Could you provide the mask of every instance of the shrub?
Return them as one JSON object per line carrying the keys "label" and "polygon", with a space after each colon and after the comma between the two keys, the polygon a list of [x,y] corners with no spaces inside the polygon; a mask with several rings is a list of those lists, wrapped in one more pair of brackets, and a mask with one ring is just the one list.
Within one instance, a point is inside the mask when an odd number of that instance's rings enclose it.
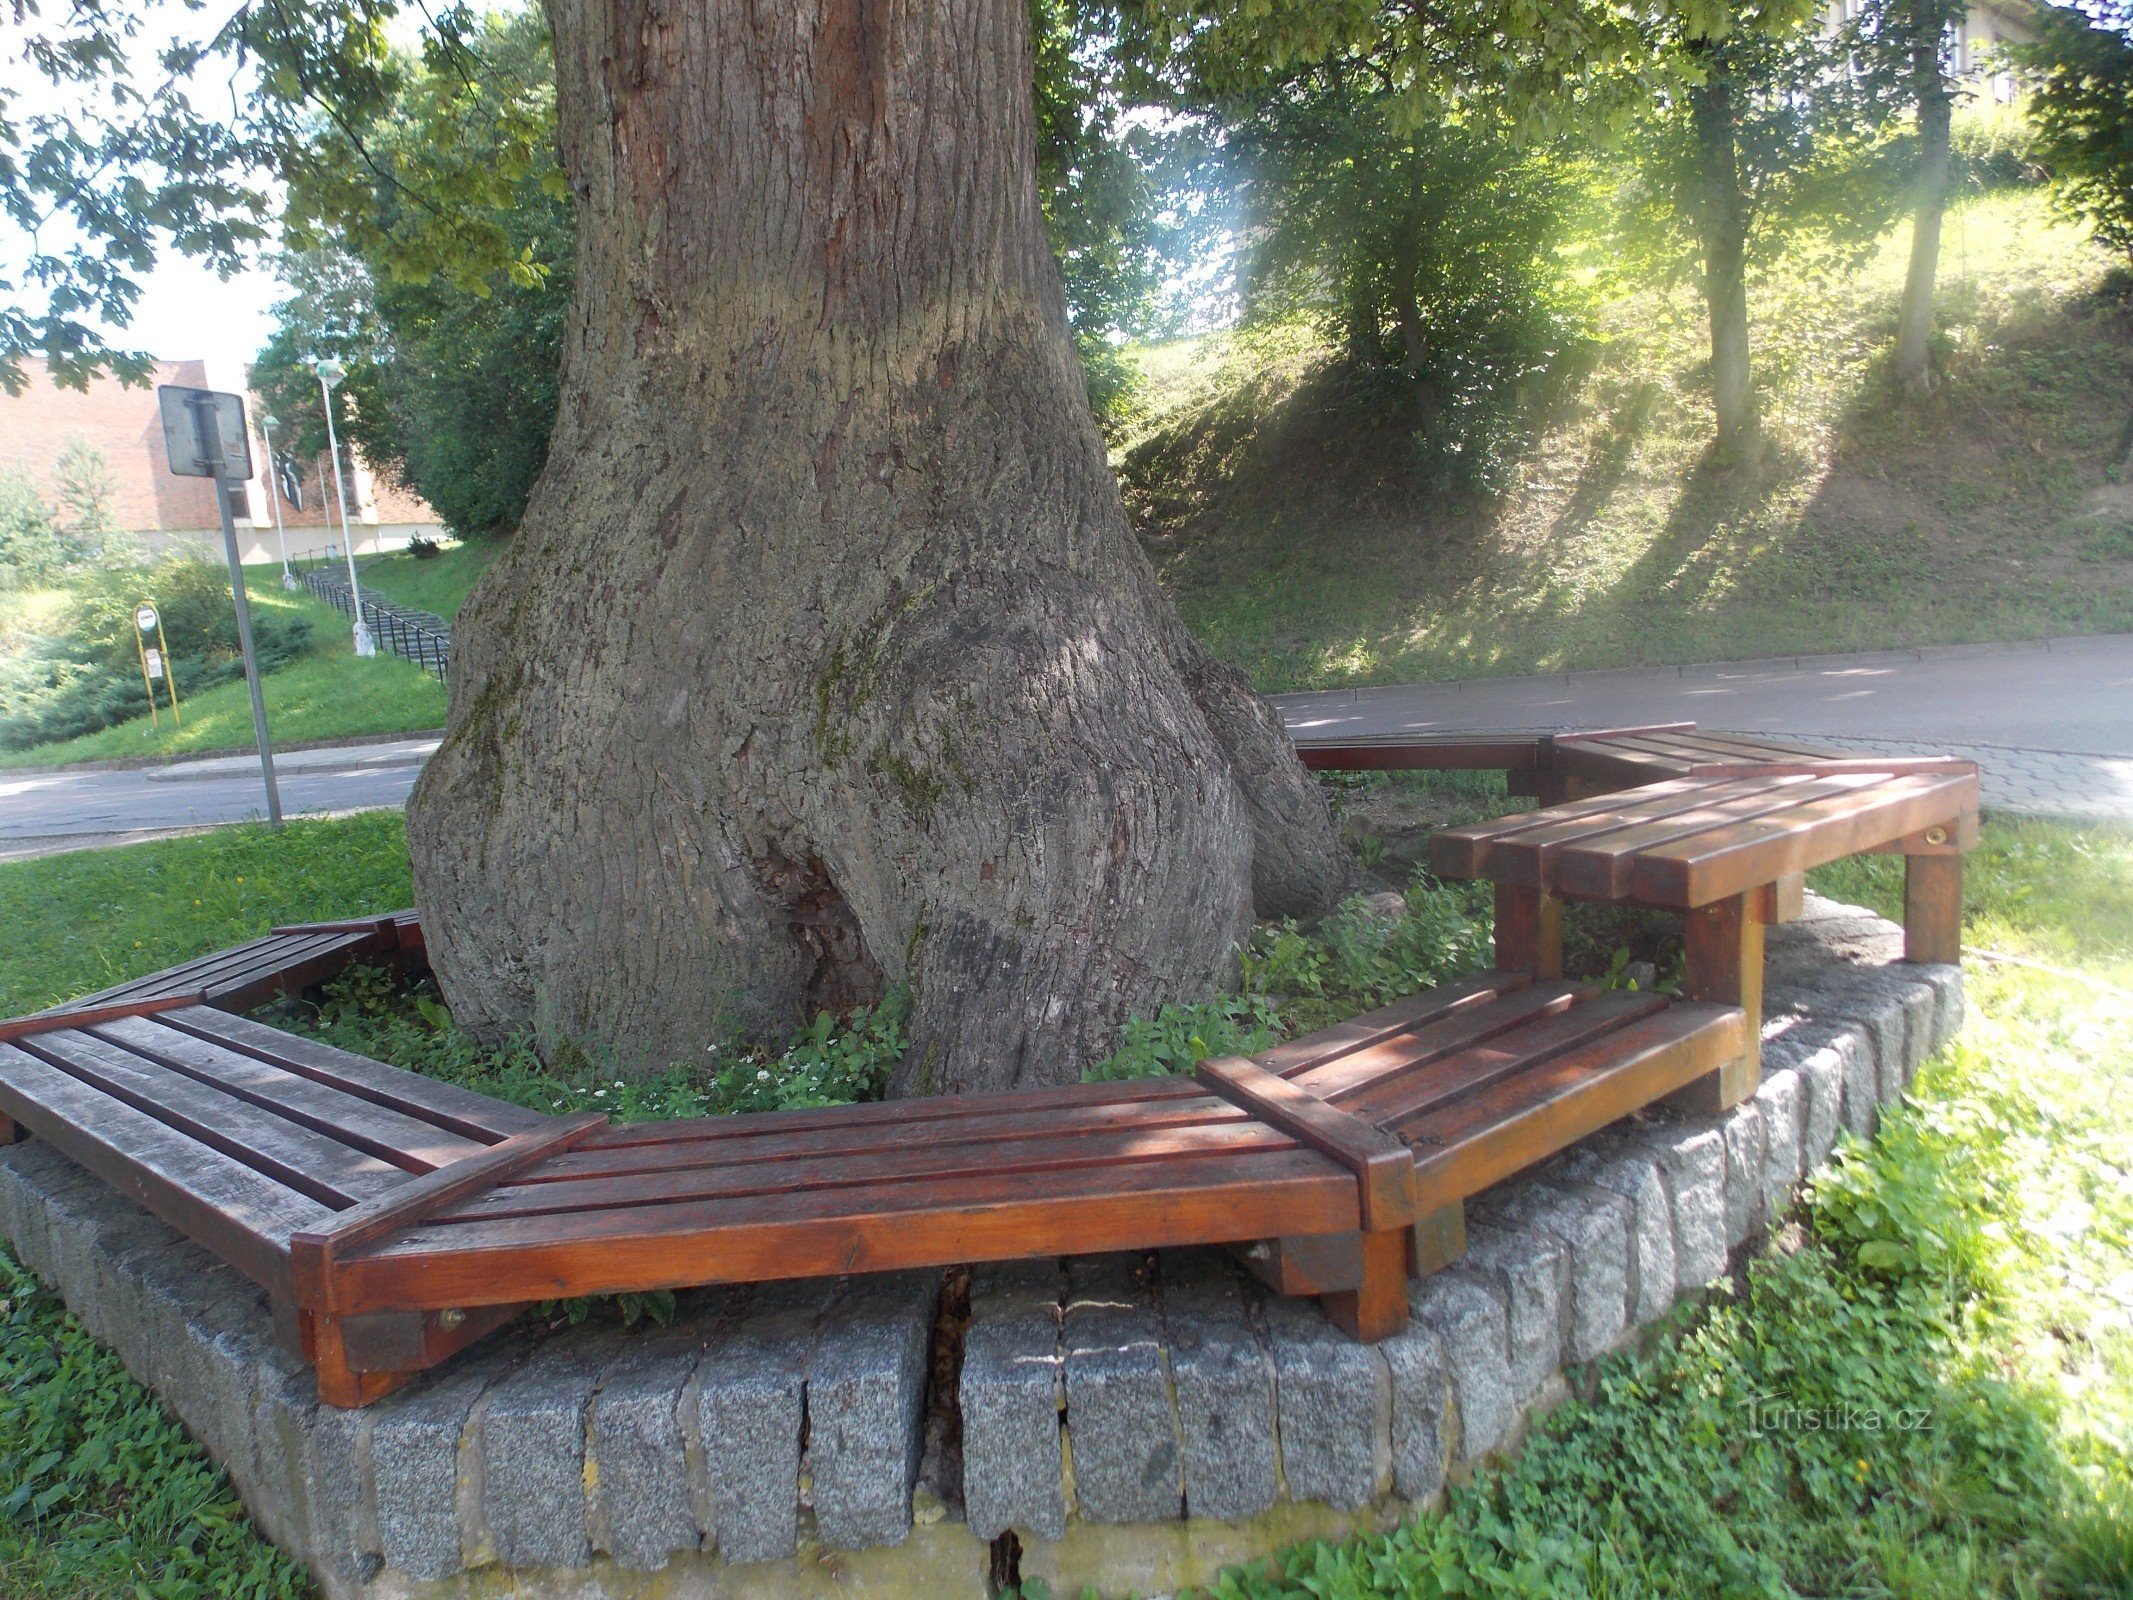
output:
{"label": "shrub", "polygon": [[2086,11],[2072,6],[2039,6],[2031,19],[2038,33],[2033,42],[2009,47],[2012,57],[2028,75],[2037,158],[2051,170],[2067,208],[2091,222],[2101,243],[2133,258],[2133,0],[2103,0]]}
{"label": "shrub", "polygon": [[2048,175],[2038,159],[2036,132],[2023,105],[1971,99],[1958,104],[1952,115],[1951,142],[1959,179],[1968,187],[1979,190],[2032,185],[2043,182]]}
{"label": "shrub", "polygon": [[[152,598],[160,611],[179,700],[243,674],[229,580],[220,566],[176,553],[148,566],[124,568],[87,577],[47,633],[33,638],[21,653],[0,661],[0,748],[24,749],[88,733],[141,716],[146,707],[132,615],[140,598]],[[253,610],[253,632],[262,672],[294,661],[311,647],[310,620],[262,608]]]}

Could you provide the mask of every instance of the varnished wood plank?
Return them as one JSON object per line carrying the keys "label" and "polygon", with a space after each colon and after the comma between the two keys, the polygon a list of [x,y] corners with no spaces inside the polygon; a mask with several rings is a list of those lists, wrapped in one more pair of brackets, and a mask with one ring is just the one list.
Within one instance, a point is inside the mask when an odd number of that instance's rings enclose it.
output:
{"label": "varnished wood plank", "polygon": [[92,1034],[391,1163],[409,1172],[422,1173],[481,1153],[488,1145],[174,1028],[134,1017],[94,1027]]}
{"label": "varnished wood plank", "polygon": [[1276,1153],[1295,1147],[1294,1137],[1239,1112],[1231,1119],[1152,1131],[1078,1132],[1011,1142],[962,1143],[953,1139],[909,1141],[863,1154],[839,1153],[810,1158],[701,1164],[629,1173],[558,1177],[546,1161],[517,1173],[512,1181],[437,1208],[427,1220],[441,1226],[500,1218],[669,1205],[702,1200],[816,1192],[899,1183],[951,1187],[973,1173],[1015,1174],[1036,1181],[1051,1173],[1090,1167],[1113,1167],[1224,1154]]}
{"label": "varnished wood plank", "polygon": [[393,1190],[410,1181],[407,1172],[364,1152],[89,1034],[68,1030],[26,1038],[20,1047],[96,1090],[326,1206],[344,1209]]}
{"label": "varnished wood plank", "polygon": [[1565,887],[1557,865],[1567,849],[1614,849],[1617,840],[1640,830],[1648,833],[1673,820],[1703,818],[1719,808],[1753,805],[1765,799],[1763,786],[1710,783],[1667,785],[1663,792],[1643,788],[1606,797],[1609,803],[1600,807],[1559,807],[1550,813],[1531,813],[1524,827],[1495,838],[1485,864],[1485,874],[1498,882],[1559,890]]}
{"label": "varnished wood plank", "polygon": [[544,1127],[518,1134],[472,1158],[401,1184],[398,1188],[339,1214],[325,1224],[293,1234],[289,1242],[298,1301],[308,1310],[335,1312],[347,1309],[337,1302],[335,1270],[342,1257],[421,1220],[431,1213],[585,1137],[606,1121],[601,1117],[588,1115],[554,1119]]}
{"label": "varnished wood plank", "polygon": [[1957,964],[1961,960],[1963,859],[1961,855],[1907,855],[1904,921],[1906,961]]}
{"label": "varnished wood plank", "polygon": [[1481,972],[1417,994],[1380,1009],[1309,1034],[1252,1057],[1260,1066],[1289,1078],[1458,1013],[1470,1012],[1531,984],[1532,974],[1498,969]]}
{"label": "varnished wood plank", "polygon": [[[751,1126],[763,1119],[753,1115],[728,1119],[741,1125],[733,1138],[609,1142],[613,1128],[506,1180],[507,1187],[537,1186],[567,1180],[680,1173],[697,1168],[735,1169],[765,1165],[827,1166],[837,1169],[883,1154],[952,1147],[974,1163],[1016,1161],[1015,1147],[1024,1143],[1122,1137],[1127,1144],[1171,1131],[1210,1125],[1241,1126],[1250,1120],[1245,1112],[1212,1095],[1199,1092],[1188,1097],[1109,1104],[1056,1107],[1040,1102],[1020,1109],[926,1123],[916,1139],[909,1124],[870,1119],[790,1130]],[[664,1125],[654,1123],[642,1130],[653,1135]]]}
{"label": "varnished wood plank", "polygon": [[1535,1063],[1601,1038],[1666,1007],[1667,996],[1645,993],[1612,992],[1596,996],[1451,1055],[1384,1078],[1338,1099],[1342,1108],[1381,1125],[1391,1125],[1431,1107],[1469,1096],[1503,1078],[1528,1069]]}
{"label": "varnished wood plank", "polygon": [[1418,1202],[1426,1211],[1458,1202],[1550,1156],[1625,1115],[1706,1074],[1739,1053],[1744,1039],[1742,1015],[1735,1009],[1684,1003],[1650,1016],[1613,1035],[1551,1059],[1491,1086],[1488,1091],[1423,1114],[1398,1128],[1416,1150]]}
{"label": "varnished wood plank", "polygon": [[1546,868],[1549,882],[1562,893],[1598,900],[1617,900],[1629,897],[1637,890],[1637,868],[1650,852],[1713,835],[1723,829],[1761,819],[1783,819],[1813,800],[1846,796],[1867,780],[1856,778],[1818,779],[1803,776],[1753,780],[1723,780],[1724,795],[1716,792],[1722,780],[1710,779],[1715,791],[1703,803],[1644,812],[1632,796],[1619,827],[1581,839],[1568,839],[1550,853]]}
{"label": "varnished wood plank", "polygon": [[1296,1297],[1313,1297],[1332,1292],[1360,1288],[1363,1277],[1362,1234],[1357,1230],[1334,1234],[1287,1235],[1233,1246],[1234,1253],[1254,1276],[1280,1294]]}
{"label": "varnished wood plank", "polygon": [[1533,983],[1487,1005],[1469,1008],[1299,1074],[1296,1079],[1321,1098],[1338,1103],[1349,1095],[1394,1076],[1404,1074],[1568,1008],[1590,987],[1560,982]]}
{"label": "varnished wood plank", "polygon": [[1605,794],[1437,831],[1431,838],[1431,868],[1440,877],[1473,878],[1492,874],[1495,850],[1502,844],[1537,829],[1550,828],[1575,833],[1586,827],[1617,826],[1617,814],[1628,804],[1659,808],[1678,796],[1686,805],[1704,804],[1714,797],[1725,798],[1712,780],[1681,779],[1644,786],[1630,798],[1620,794]]}
{"label": "varnished wood plank", "polygon": [[121,1000],[31,1015],[0,1022],[0,1044],[59,1029],[78,1028],[114,1019],[147,1015],[195,1003],[192,996],[165,996],[132,1000]]}
{"label": "varnished wood plank", "polygon": [[1876,781],[1865,777],[1866,787],[1838,796],[1808,801],[1762,819],[1742,821],[1714,832],[1639,851],[1635,864],[1632,893],[1644,903],[1681,908],[1705,904],[1787,874],[1826,864],[1867,846],[1976,808],[1975,775],[1921,775]]}
{"label": "varnished wood plank", "polygon": [[292,1233],[332,1216],[331,1210],[78,1080],[15,1046],[0,1044],[0,1109],[118,1192],[134,1200],[265,1287],[286,1291],[289,1284],[287,1242]]}
{"label": "varnished wood plank", "polygon": [[587,1148],[609,1149],[638,1144],[715,1143],[733,1139],[752,1139],[767,1133],[852,1128],[867,1124],[901,1129],[909,1138],[930,1138],[944,1130],[928,1125],[946,1125],[966,1118],[1018,1114],[1040,1106],[1063,1112],[1087,1106],[1128,1106],[1203,1098],[1206,1092],[1187,1077],[1162,1078],[1069,1085],[1035,1091],[1004,1091],[958,1096],[941,1096],[816,1108],[649,1122],[615,1124],[589,1141]]}
{"label": "varnished wood plank", "polygon": [[478,1305],[578,1295],[874,1271],[1026,1257],[1223,1243],[1289,1231],[1331,1233],[1358,1227],[1357,1187],[1350,1172],[1316,1152],[1300,1148],[1261,1158],[1219,1157],[1070,1170],[1035,1181],[1021,1175],[975,1174],[948,1196],[899,1185],[459,1226],[424,1226],[343,1263],[335,1274],[344,1312]]}
{"label": "varnished wood plank", "polygon": [[1393,1229],[1413,1220],[1412,1160],[1403,1144],[1380,1129],[1328,1104],[1314,1093],[1241,1057],[1204,1059],[1195,1069],[1200,1081],[1280,1131],[1340,1162],[1356,1175],[1361,1199],[1361,1223],[1366,1231]]}
{"label": "varnished wood plank", "polygon": [[380,1063],[314,1040],[288,1034],[259,1023],[200,1005],[160,1013],[162,1022],[225,1047],[486,1144],[550,1122],[544,1115],[455,1086]]}

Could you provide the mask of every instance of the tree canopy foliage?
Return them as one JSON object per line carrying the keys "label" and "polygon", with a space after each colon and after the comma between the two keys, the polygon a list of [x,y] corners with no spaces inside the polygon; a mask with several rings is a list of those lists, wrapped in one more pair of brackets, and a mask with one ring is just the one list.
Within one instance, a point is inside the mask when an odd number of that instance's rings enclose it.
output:
{"label": "tree canopy foliage", "polygon": [[2039,7],[2036,39],[2011,52],[2029,77],[2029,109],[2038,133],[2035,154],[2051,168],[2071,209],[2091,222],[2102,242],[2133,259],[2133,4],[2125,0],[2093,0],[2085,6],[2057,5]]}

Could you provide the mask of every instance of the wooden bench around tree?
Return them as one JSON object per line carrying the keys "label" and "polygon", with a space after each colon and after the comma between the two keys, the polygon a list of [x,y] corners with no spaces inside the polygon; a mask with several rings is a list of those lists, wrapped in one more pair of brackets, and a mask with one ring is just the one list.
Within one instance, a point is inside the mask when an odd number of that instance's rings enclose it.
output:
{"label": "wooden bench around tree", "polygon": [[618,1127],[597,1116],[548,1118],[187,1000],[190,981],[145,988],[129,1015],[99,1004],[14,1023],[0,1050],[0,1135],[34,1133],[231,1263],[265,1289],[284,1340],[314,1364],[328,1404],[365,1404],[545,1298],[1107,1251],[1227,1243],[1281,1292],[1317,1295],[1336,1324],[1369,1341],[1405,1326],[1409,1275],[1434,1270],[1464,1250],[1464,1199],[1639,1107],[1707,1076],[1745,1048],[1739,1010],[1487,971],[1247,1059],[1204,1061],[1194,1077]]}
{"label": "wooden bench around tree", "polygon": [[1803,762],[1718,764],[1646,786],[1438,832],[1431,841],[1431,868],[1443,877],[1492,879],[1496,889],[1496,963],[1548,977],[1562,973],[1561,910],[1566,900],[1624,903],[1680,911],[1685,915],[1684,994],[1694,999],[1742,1007],[1749,1022],[1749,1047],[1740,1061],[1699,1089],[1698,1098],[1709,1110],[1732,1106],[1757,1086],[1765,928],[1798,913],[1805,871],[1857,853],[1901,853],[1906,859],[1905,955],[1911,961],[1952,963],[1960,960],[1962,856],[1978,838],[1978,778],[1974,763],[1950,760],[1829,759]]}
{"label": "wooden bench around tree", "polygon": [[[422,965],[422,932],[412,915],[296,928],[0,1026],[0,1140],[38,1135],[260,1283],[286,1343],[316,1365],[322,1400],[350,1407],[382,1395],[543,1299],[1035,1257],[1226,1243],[1282,1293],[1316,1295],[1333,1321],[1365,1341],[1405,1326],[1409,1280],[1462,1254],[1466,1199],[1667,1096],[1729,1105],[1756,1085],[1763,926],[1786,915],[1806,869],[1860,850],[1900,850],[1910,863],[1907,951],[1920,961],[1957,958],[1961,853],[1976,837],[1977,775],[1967,764],[1826,760],[1665,729],[1309,749],[1314,766],[1502,765],[1542,785],[1639,786],[1439,834],[1432,857],[1440,873],[1495,880],[1497,967],[1259,1054],[1201,1062],[1192,1077],[648,1124],[540,1115],[229,1014],[320,981],[354,961]],[[1685,1000],[1563,981],[1560,906],[1577,898],[1671,907],[1688,915]]]}

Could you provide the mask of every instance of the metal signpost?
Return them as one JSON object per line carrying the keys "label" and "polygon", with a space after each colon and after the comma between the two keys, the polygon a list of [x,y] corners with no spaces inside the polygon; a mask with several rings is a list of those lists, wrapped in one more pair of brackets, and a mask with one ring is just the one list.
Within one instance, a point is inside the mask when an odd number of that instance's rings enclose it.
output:
{"label": "metal signpost", "polygon": [[170,470],[174,475],[206,477],[213,480],[231,581],[243,661],[247,679],[270,826],[280,828],[282,817],[243,573],[229,498],[229,484],[247,482],[252,474],[249,438],[241,395],[166,385],[157,390]]}
{"label": "metal signpost", "polygon": [[[134,615],[137,648],[151,711],[152,730],[159,728],[155,682],[163,682],[174,718],[174,726],[182,726],[174,673],[158,610],[152,601],[143,598],[137,605]],[[152,633],[156,642],[152,647],[147,641]]]}

